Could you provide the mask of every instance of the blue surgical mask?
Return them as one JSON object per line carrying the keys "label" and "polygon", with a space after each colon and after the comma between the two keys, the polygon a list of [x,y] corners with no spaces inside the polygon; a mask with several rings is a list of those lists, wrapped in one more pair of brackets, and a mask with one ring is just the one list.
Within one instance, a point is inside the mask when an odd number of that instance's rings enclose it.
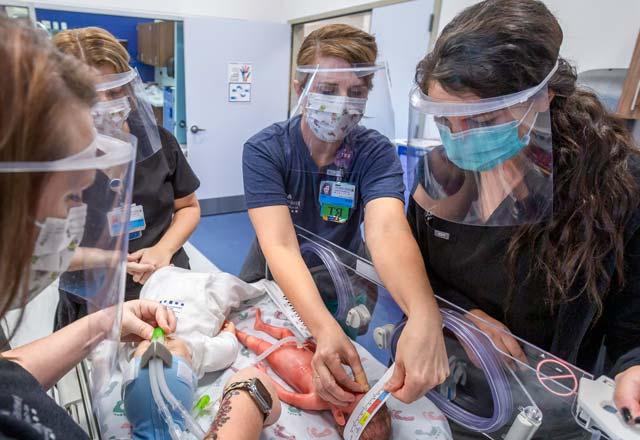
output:
{"label": "blue surgical mask", "polygon": [[533,102],[520,120],[516,120],[501,124],[471,129],[455,133],[452,133],[449,127],[436,123],[448,158],[461,169],[478,172],[489,170],[515,156],[523,148],[529,144],[531,131],[536,124],[532,124],[526,136],[520,137],[519,132],[519,127],[533,107]]}

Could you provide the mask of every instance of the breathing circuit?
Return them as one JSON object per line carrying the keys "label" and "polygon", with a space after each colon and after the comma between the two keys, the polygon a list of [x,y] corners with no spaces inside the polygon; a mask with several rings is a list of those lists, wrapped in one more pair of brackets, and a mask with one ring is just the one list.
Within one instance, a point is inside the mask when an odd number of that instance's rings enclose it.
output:
{"label": "breathing circuit", "polygon": [[180,401],[178,401],[168,387],[164,373],[164,364],[170,366],[172,361],[172,355],[163,343],[165,342],[164,331],[160,328],[156,328],[153,333],[151,344],[142,356],[141,363],[142,368],[148,363],[150,384],[152,395],[158,407],[159,412],[167,424],[170,436],[174,440],[185,439],[185,434],[180,427],[174,420],[169,407],[179,414],[182,418],[191,436],[200,440],[205,437],[205,433]]}

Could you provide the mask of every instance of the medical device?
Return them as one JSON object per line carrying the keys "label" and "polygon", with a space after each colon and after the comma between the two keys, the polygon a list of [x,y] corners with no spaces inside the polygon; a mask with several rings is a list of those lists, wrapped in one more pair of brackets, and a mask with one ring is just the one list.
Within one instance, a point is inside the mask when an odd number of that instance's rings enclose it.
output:
{"label": "medical device", "polygon": [[[170,390],[167,384],[163,369],[165,365],[170,367],[172,362],[172,356],[168,349],[164,344],[165,339],[164,331],[160,328],[155,328],[153,334],[151,343],[149,347],[144,353],[140,362],[140,367],[143,368],[148,365],[151,390],[153,398],[157,405],[160,413],[167,425],[172,440],[179,440],[191,437],[200,440],[205,437],[205,433],[191,415],[175,397]],[[169,406],[181,416],[189,432],[186,434],[174,420],[170,410]]]}
{"label": "medical device", "polygon": [[[606,438],[611,440],[640,438],[636,429],[625,424],[612,403],[613,381],[603,378],[594,381],[591,375],[561,359],[512,335],[522,350],[523,356],[517,358],[500,350],[487,335],[468,318],[469,312],[442,298],[436,297],[443,316],[445,341],[450,358],[451,376],[442,386],[426,395],[449,418],[454,438],[458,435],[499,440],[527,440],[535,438],[572,439]],[[377,355],[376,348],[390,350],[393,356],[404,325],[399,319],[392,319],[399,314],[394,302],[382,303],[391,297],[384,289],[370,262],[296,225],[298,240],[305,249],[320,248],[337,260],[325,265],[330,272],[339,266],[341,273],[331,277],[346,285],[346,275],[351,285],[371,292],[370,286],[375,286],[377,294],[373,301],[363,303],[371,316],[372,328],[365,334],[353,338],[365,347],[374,342],[372,354]],[[361,418],[374,400],[368,395],[363,398]],[[388,397],[380,393],[375,398]],[[353,420],[361,420],[354,414]]]}

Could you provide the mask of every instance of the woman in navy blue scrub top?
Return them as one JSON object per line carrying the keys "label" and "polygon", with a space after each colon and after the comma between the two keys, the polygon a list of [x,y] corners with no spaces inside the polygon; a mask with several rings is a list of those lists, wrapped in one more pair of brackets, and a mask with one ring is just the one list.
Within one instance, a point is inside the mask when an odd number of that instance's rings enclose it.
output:
{"label": "woman in navy blue scrub top", "polygon": [[[380,277],[408,319],[409,324],[400,341],[394,374],[386,386],[401,401],[412,402],[448,376],[448,364],[441,327],[441,318],[416,244],[404,214],[402,170],[393,143],[376,130],[365,128],[366,120],[362,116],[375,81],[377,46],[373,36],[347,25],[330,25],[312,32],[303,43],[297,58],[298,70],[303,75],[294,82],[295,90],[306,100],[300,115],[266,128],[247,141],[244,147],[243,162],[245,194],[249,215],[257,234],[257,240],[245,262],[241,277],[248,281],[254,281],[265,276],[265,259],[275,279],[317,341],[313,364],[315,386],[325,400],[340,406],[354,400],[353,392],[362,392],[368,387],[359,357],[352,343],[328,309],[301,255],[294,226],[300,226],[343,248],[356,252],[363,247],[361,227],[364,222],[366,245]],[[350,365],[355,381],[345,373],[342,364]],[[301,66],[318,66],[319,70],[307,69]]]}

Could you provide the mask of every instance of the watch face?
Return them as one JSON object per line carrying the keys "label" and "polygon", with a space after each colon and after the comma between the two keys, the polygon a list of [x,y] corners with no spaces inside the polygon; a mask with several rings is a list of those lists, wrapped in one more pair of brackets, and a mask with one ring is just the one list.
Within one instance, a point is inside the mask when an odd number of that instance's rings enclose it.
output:
{"label": "watch face", "polygon": [[256,378],[252,380],[252,384],[255,388],[259,397],[265,402],[267,407],[268,407],[269,412],[272,408],[272,404],[273,404],[271,396],[269,392],[259,379]]}

